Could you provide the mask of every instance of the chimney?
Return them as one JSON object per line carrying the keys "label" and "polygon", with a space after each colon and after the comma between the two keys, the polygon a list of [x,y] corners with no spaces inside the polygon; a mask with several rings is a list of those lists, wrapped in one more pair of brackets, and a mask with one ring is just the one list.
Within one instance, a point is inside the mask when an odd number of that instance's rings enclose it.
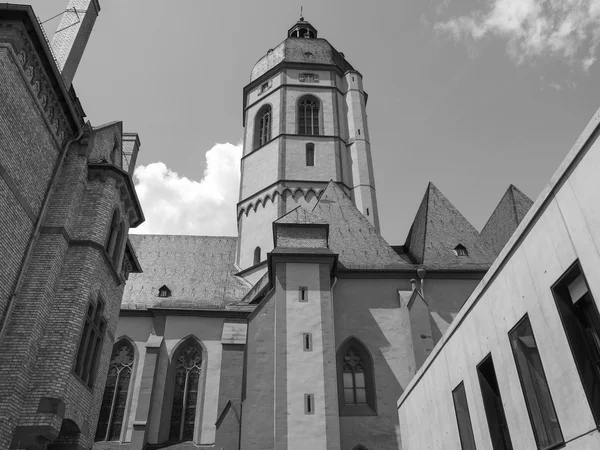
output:
{"label": "chimney", "polygon": [[63,14],[59,25],[53,37],[51,46],[58,62],[59,68],[66,83],[66,89],[70,88],[77,69],[80,62],[100,9],[99,0],[69,0],[68,6]]}
{"label": "chimney", "polygon": [[122,152],[123,156],[122,161],[122,169],[128,172],[132,177],[135,168],[137,157],[140,145],[139,137],[137,133],[123,133],[122,138]]}

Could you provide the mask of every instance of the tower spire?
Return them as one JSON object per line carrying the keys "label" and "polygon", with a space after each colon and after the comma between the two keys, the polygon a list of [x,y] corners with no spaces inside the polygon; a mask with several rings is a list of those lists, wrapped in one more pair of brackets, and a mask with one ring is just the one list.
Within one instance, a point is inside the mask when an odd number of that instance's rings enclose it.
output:
{"label": "tower spire", "polygon": [[304,21],[303,12],[303,6],[301,6],[300,11],[300,19],[298,20],[303,21]]}

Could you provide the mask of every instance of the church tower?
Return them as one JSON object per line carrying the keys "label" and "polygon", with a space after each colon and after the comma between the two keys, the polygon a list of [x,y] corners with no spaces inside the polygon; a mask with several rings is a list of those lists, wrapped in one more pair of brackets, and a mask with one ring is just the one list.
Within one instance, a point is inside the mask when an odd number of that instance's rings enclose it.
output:
{"label": "church tower", "polygon": [[326,40],[318,37],[318,31],[301,16],[299,21],[288,30],[288,37],[259,60],[252,69],[250,82],[243,90],[244,147],[241,168],[240,196],[237,210],[239,238],[237,260],[240,269],[246,269],[265,261],[267,252],[273,250],[272,222],[298,206],[312,207],[331,179],[353,200],[356,206],[375,228],[380,229],[366,113],[367,94],[363,90],[362,75]]}

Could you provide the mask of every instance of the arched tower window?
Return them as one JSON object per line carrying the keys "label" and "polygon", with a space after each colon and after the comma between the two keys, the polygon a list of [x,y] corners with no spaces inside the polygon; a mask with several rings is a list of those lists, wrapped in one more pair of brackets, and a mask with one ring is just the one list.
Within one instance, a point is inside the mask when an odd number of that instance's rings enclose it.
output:
{"label": "arched tower window", "polygon": [[338,351],[337,359],[338,373],[338,395],[339,399],[340,415],[371,415],[376,413],[376,409],[373,366],[372,360],[368,351],[362,343],[356,338],[350,338],[342,345]]}
{"label": "arched tower window", "polygon": [[173,360],[175,365],[175,382],[171,415],[171,421],[169,435],[169,439],[177,441],[192,441],[194,434],[194,430],[196,410],[199,394],[201,366],[202,364],[202,349],[193,341],[191,340],[183,344],[176,354]]}
{"label": "arched tower window", "polygon": [[270,105],[264,105],[258,112],[255,121],[255,132],[254,149],[264,145],[271,140],[272,118],[272,109]]}
{"label": "arched tower window", "polygon": [[298,134],[303,135],[319,135],[319,103],[318,99],[311,95],[306,95],[301,98],[298,103]]}
{"label": "arched tower window", "polygon": [[112,253],[112,260],[115,268],[118,266],[119,260],[124,243],[125,233],[125,223],[122,221],[118,228],[118,231],[116,239],[116,243]]}
{"label": "arched tower window", "polygon": [[315,147],[314,143],[307,143],[306,146],[306,166],[314,166],[315,162]]}
{"label": "arched tower window", "polygon": [[119,213],[117,209],[115,209],[112,217],[110,226],[105,245],[105,249],[110,259],[112,259],[115,252],[115,249],[117,245],[117,241],[119,230]]}
{"label": "arched tower window", "polygon": [[261,248],[258,246],[257,246],[254,251],[254,260],[253,264],[255,265],[260,263],[261,261]]}
{"label": "arched tower window", "polygon": [[126,405],[134,360],[134,349],[129,341],[122,339],[114,345],[111,357],[107,379],[106,383],[95,437],[95,441],[107,441],[120,440],[124,422]]}

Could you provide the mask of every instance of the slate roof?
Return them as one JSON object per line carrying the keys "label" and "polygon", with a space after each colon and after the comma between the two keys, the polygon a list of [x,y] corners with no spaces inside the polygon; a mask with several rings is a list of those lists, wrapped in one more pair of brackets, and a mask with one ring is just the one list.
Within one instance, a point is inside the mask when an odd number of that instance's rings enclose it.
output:
{"label": "slate roof", "polygon": [[328,222],[317,215],[315,213],[311,212],[300,206],[299,206],[277,219],[274,223],[281,224],[327,224]]}
{"label": "slate roof", "polygon": [[493,212],[487,222],[480,234],[481,238],[497,256],[498,255],[527,213],[532,205],[533,201],[512,184],[511,184]]}
{"label": "slate roof", "polygon": [[[240,277],[234,276],[237,271],[234,265],[237,237],[154,235],[130,235],[130,239],[143,269],[143,273],[131,274],[124,290],[122,309],[145,309],[149,307],[191,309],[224,310],[231,303],[239,302],[252,287]],[[158,297],[158,289],[165,284],[171,291],[171,297]]]}
{"label": "slate roof", "polygon": [[[495,254],[488,249],[486,243],[481,240],[478,232],[469,222],[435,186],[430,181],[409,233],[404,248],[410,259],[416,264],[423,265],[430,269],[459,270],[487,270],[493,261]],[[457,256],[453,249],[460,244],[467,248],[468,256]]]}
{"label": "slate roof", "polygon": [[350,199],[335,182],[331,181],[312,210],[313,215],[322,219],[329,224],[329,247],[332,252],[339,254],[338,267],[342,269],[387,270],[414,270],[414,266],[404,261],[391,247],[356,207]]}

